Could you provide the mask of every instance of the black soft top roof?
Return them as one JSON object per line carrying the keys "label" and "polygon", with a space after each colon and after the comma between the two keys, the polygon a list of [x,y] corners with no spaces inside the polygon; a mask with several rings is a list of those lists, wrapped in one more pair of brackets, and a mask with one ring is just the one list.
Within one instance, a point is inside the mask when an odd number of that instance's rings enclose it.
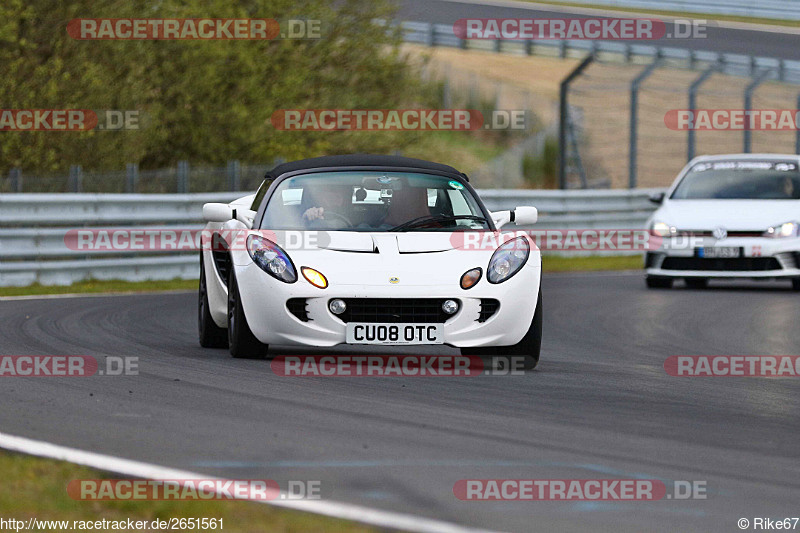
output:
{"label": "black soft top roof", "polygon": [[428,170],[453,176],[468,181],[467,176],[450,166],[423,160],[399,156],[368,154],[349,154],[318,157],[289,162],[278,165],[265,174],[266,179],[276,178],[286,173],[307,170],[330,168],[371,167],[390,168],[403,168]]}

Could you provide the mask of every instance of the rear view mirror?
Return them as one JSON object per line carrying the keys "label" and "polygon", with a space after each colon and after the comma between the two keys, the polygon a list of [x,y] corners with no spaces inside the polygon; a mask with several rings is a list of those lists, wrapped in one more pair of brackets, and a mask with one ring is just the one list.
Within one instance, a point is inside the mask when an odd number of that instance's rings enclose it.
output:
{"label": "rear view mirror", "polygon": [[658,205],[662,204],[665,197],[665,192],[660,192],[653,193],[649,196],[649,200],[650,202]]}

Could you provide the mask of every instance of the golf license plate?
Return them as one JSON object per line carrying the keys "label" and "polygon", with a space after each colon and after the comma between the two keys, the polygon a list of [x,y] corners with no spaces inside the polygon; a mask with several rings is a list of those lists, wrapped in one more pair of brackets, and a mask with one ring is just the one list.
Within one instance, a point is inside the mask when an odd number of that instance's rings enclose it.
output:
{"label": "golf license plate", "polygon": [[416,344],[443,344],[443,324],[423,324],[405,323],[395,324],[373,323],[348,323],[346,327],[346,343],[351,344],[411,345]]}
{"label": "golf license plate", "polygon": [[742,256],[742,247],[706,247],[697,249],[697,256],[703,258],[738,258]]}

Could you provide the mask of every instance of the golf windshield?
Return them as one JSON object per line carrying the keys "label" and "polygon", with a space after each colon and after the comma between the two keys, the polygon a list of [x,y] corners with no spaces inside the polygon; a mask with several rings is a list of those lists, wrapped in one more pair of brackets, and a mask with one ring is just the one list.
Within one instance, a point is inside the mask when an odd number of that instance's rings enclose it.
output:
{"label": "golf windshield", "polygon": [[672,199],[748,199],[795,200],[800,199],[800,174],[797,163],[789,161],[763,161],[742,160],[738,161],[721,161],[701,163],[694,166],[681,181],[671,196]]}
{"label": "golf windshield", "polygon": [[451,231],[489,229],[489,224],[475,197],[461,181],[446,177],[419,173],[362,171],[356,172],[341,171],[306,174],[285,179],[277,186],[266,207],[261,227],[265,229],[292,230],[322,229],[344,231],[384,232],[397,231]]}

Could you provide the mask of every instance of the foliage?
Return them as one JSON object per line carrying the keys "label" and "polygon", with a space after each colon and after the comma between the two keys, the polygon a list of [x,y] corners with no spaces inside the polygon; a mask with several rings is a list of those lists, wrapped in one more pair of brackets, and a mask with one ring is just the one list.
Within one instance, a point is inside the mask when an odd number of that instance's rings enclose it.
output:
{"label": "foliage", "polygon": [[[106,0],[4,0],[0,5],[0,102],[4,109],[50,109],[139,110],[141,117],[139,130],[71,132],[0,132],[0,174],[19,166],[27,173],[64,172],[71,164],[81,164],[85,170],[122,169],[126,162],[138,162],[143,169],[170,166],[185,158],[195,165],[223,165],[226,160],[259,161],[358,151],[392,152],[416,141],[416,134],[353,132],[289,132],[276,130],[270,123],[271,114],[279,109],[334,108],[381,109],[413,107],[422,92],[418,78],[398,49],[399,39],[372,21],[392,14],[385,4],[368,0]],[[67,23],[73,18],[236,18],[317,19],[323,22],[321,39],[230,40],[198,41],[76,40],[67,35]]]}

